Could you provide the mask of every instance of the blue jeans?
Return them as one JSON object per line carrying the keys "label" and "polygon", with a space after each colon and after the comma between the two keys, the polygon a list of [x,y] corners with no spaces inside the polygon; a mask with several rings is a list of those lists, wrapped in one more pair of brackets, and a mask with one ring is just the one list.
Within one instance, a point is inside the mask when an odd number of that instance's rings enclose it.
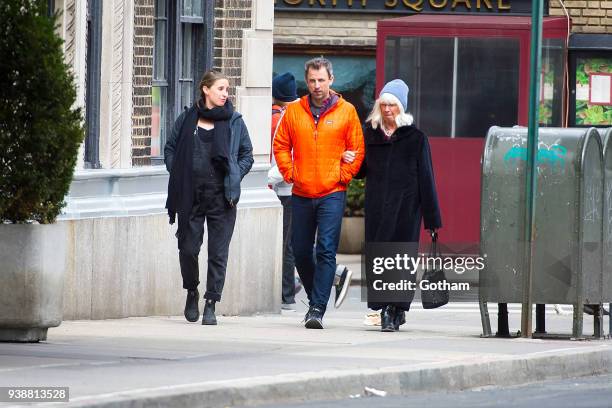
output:
{"label": "blue jeans", "polygon": [[[292,195],[292,221],[293,225],[292,236],[292,243],[296,267],[309,300],[310,305],[320,305],[325,308],[328,302],[334,279],[336,264],[336,254],[338,246],[342,219],[344,210],[346,193],[342,191],[329,194],[320,198],[308,198]],[[316,234],[316,264],[313,258],[313,246],[315,239]]]}

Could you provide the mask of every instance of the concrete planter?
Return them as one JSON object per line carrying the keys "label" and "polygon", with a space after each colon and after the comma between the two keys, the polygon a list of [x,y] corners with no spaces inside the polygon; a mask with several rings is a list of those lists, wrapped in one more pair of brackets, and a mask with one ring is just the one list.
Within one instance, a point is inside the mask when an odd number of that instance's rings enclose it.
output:
{"label": "concrete planter", "polygon": [[365,228],[364,217],[343,217],[342,222],[340,240],[338,252],[344,254],[357,254],[361,253],[364,244],[365,236]]}
{"label": "concrete planter", "polygon": [[47,328],[59,326],[62,320],[64,273],[66,250],[66,231],[63,223],[49,225],[29,224],[0,224],[0,341],[27,342],[46,340]]}

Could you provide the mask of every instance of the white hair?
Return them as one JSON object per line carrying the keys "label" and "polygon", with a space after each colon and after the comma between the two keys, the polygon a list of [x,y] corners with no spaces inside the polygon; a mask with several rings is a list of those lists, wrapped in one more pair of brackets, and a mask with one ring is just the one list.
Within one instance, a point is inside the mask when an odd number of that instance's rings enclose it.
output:
{"label": "white hair", "polygon": [[377,129],[382,121],[382,114],[380,104],[384,103],[392,105],[396,105],[400,107],[400,113],[396,116],[395,120],[397,127],[408,126],[412,125],[414,120],[412,114],[404,112],[404,108],[401,102],[393,94],[387,93],[383,93],[375,102],[374,106],[366,121],[370,121],[373,129]]}

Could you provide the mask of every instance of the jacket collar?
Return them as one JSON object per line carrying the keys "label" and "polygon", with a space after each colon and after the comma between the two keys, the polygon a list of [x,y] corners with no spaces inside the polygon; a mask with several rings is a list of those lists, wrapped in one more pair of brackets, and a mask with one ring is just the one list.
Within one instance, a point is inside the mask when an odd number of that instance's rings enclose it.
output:
{"label": "jacket collar", "polygon": [[[325,112],[326,113],[332,112],[332,111],[336,109],[343,104],[344,104],[345,101],[341,94],[338,93],[332,90],[330,90],[330,94],[337,95],[338,97],[336,103],[329,107]],[[300,98],[299,102],[303,109],[311,116],[312,116],[309,102],[309,94],[306,95]]]}
{"label": "jacket collar", "polygon": [[390,144],[402,139],[409,137],[413,134],[416,128],[412,125],[408,126],[403,126],[396,129],[391,138],[387,139],[384,134],[380,126],[375,130],[369,121],[366,125],[366,134],[365,143],[369,145],[380,144]]}

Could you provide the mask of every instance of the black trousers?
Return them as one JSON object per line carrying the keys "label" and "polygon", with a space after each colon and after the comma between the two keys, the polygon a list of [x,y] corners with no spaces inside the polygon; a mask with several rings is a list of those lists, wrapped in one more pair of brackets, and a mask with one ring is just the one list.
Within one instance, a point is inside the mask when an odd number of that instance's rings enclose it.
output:
{"label": "black trousers", "polygon": [[279,199],[283,207],[283,253],[282,276],[282,303],[287,304],[291,304],[295,303],[295,265],[292,246],[291,244],[292,226],[292,214],[291,195],[287,196],[278,196]]}
{"label": "black trousers", "polygon": [[223,185],[215,184],[202,184],[197,189],[195,202],[190,215],[189,226],[187,231],[178,232],[178,244],[180,265],[184,289],[196,289],[200,283],[199,276],[198,256],[203,242],[204,230],[204,223],[206,222],[208,233],[208,263],[205,298],[215,301],[220,301],[225,279],[229,250],[229,246],[233,232],[236,219],[236,207],[229,207],[224,195]]}

